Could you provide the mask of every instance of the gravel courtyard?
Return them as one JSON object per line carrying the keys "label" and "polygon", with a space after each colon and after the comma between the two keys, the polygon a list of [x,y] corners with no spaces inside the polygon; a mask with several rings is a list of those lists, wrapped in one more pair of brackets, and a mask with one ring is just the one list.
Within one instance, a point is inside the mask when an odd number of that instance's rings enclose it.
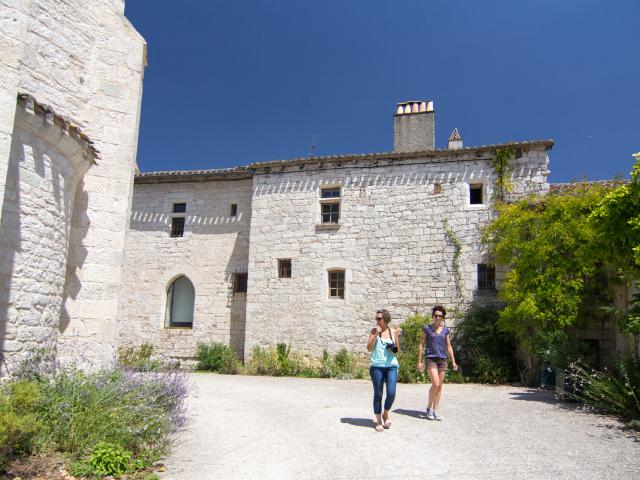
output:
{"label": "gravel courtyard", "polygon": [[424,410],[427,385],[399,385],[392,415],[393,427],[381,433],[375,433],[371,407],[372,387],[366,379],[349,381],[194,374],[191,378],[194,388],[188,402],[189,425],[177,436],[173,454],[167,460],[163,479],[179,480],[236,479],[419,479],[436,478],[459,479],[640,479],[640,436],[626,430],[614,419],[583,412],[574,405],[558,402],[547,392],[515,387],[493,387],[474,385],[444,385],[442,411],[444,422],[426,421]]}

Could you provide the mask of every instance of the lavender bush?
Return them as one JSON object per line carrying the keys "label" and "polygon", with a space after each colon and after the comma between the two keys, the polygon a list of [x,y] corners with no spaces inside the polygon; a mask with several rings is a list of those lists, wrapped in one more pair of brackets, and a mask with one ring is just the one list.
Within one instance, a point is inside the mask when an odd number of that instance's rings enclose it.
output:
{"label": "lavender bush", "polygon": [[20,371],[16,382],[36,382],[40,390],[39,400],[31,409],[41,426],[36,439],[31,442],[39,450],[54,449],[68,454],[76,463],[76,470],[90,474],[90,459],[95,459],[95,446],[108,444],[131,454],[129,468],[133,470],[148,467],[168,453],[170,434],[183,426],[185,422],[185,408],[184,401],[188,393],[186,373],[177,370],[167,371],[139,372],[117,366],[91,373],[74,368],[52,368],[49,361],[38,361],[32,358]]}

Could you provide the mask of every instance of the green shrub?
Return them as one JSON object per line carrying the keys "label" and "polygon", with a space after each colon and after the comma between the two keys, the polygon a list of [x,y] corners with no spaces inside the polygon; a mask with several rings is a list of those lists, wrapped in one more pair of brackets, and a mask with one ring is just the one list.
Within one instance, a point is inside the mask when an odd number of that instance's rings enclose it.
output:
{"label": "green shrub", "polygon": [[311,378],[338,378],[342,379],[359,378],[365,378],[365,369],[359,360],[345,348],[340,349],[333,357],[325,350],[321,359],[308,359],[297,353],[291,351],[290,346],[284,343],[278,343],[275,348],[264,348],[257,345],[253,347],[251,357],[247,364],[247,372],[251,374],[273,376],[295,376]]}
{"label": "green shrub", "polygon": [[154,352],[154,346],[148,343],[144,343],[138,347],[128,346],[120,347],[118,350],[118,363],[124,367],[140,371],[151,371],[160,369],[162,366],[162,362],[158,359],[151,359]]}
{"label": "green shrub", "polygon": [[476,306],[469,309],[457,322],[452,335],[452,343],[457,361],[462,371],[466,373],[471,381],[486,383],[505,383],[517,379],[517,344],[513,336],[499,330],[497,326],[499,318],[499,307],[496,303],[492,305]]}
{"label": "green shrub", "polygon": [[218,372],[226,374],[236,374],[240,371],[241,363],[232,348],[228,345],[214,342],[210,344],[198,343],[196,354],[198,361],[197,370]]}
{"label": "green shrub", "polygon": [[630,358],[619,363],[614,371],[605,370],[599,371],[577,362],[571,364],[567,370],[570,380],[570,384],[574,386],[574,391],[569,393],[570,396],[604,413],[615,415],[631,422],[631,426],[640,425],[640,362]]}
{"label": "green shrub", "polygon": [[187,388],[183,374],[178,372],[140,373],[127,370],[113,369],[89,374],[74,370],[61,371],[47,382],[41,384],[42,398],[38,407],[38,416],[43,426],[39,435],[42,441],[69,455],[72,459],[79,460],[87,457],[96,446],[103,442],[120,446],[130,452],[138,465],[149,465],[161,458],[168,450],[170,434],[184,422],[183,401],[187,393]]}
{"label": "green shrub", "polygon": [[39,385],[34,381],[18,381],[5,384],[0,392],[0,472],[6,463],[13,455],[17,455],[30,453],[34,438],[41,427],[36,414],[36,408],[41,396]]}
{"label": "green shrub", "polygon": [[253,347],[251,359],[248,364],[248,371],[252,374],[274,376],[294,376],[302,374],[305,376],[316,376],[310,367],[306,365],[301,355],[292,353],[289,346],[284,343],[278,343],[275,348],[265,349],[257,345]]}
{"label": "green shrub", "polygon": [[130,452],[117,445],[105,442],[99,442],[94,448],[87,463],[91,469],[92,473],[100,475],[120,475],[124,473],[128,470],[129,465],[132,456]]}
{"label": "green shrub", "polygon": [[418,358],[418,349],[420,341],[422,337],[422,328],[426,325],[430,323],[430,317],[418,314],[412,314],[400,325],[402,332],[400,340],[400,349],[397,356],[400,367],[398,374],[398,380],[403,383],[425,383],[428,379],[428,375],[424,372],[418,372],[416,369]]}
{"label": "green shrub", "polygon": [[317,369],[317,376],[324,378],[329,378],[350,379],[355,378],[360,379],[365,378],[366,370],[361,360],[353,354],[344,346],[332,357],[327,351],[323,351],[323,355],[320,364]]}

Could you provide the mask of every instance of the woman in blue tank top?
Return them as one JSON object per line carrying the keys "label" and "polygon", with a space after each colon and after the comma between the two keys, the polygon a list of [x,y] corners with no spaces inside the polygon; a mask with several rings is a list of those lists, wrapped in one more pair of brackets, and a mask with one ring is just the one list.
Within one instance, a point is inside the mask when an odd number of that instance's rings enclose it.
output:
{"label": "woman in blue tank top", "polygon": [[419,346],[417,367],[418,371],[422,371],[422,356],[425,355],[425,365],[431,381],[427,410],[427,419],[432,420],[442,420],[436,411],[439,407],[440,400],[448,363],[447,352],[451,358],[453,369],[457,371],[458,367],[455,360],[448,327],[444,326],[444,318],[446,315],[446,309],[440,305],[435,305],[432,310],[432,316],[433,324],[423,327],[423,334]]}
{"label": "woman in blue tank top", "polygon": [[[391,424],[389,417],[389,412],[395,398],[398,369],[399,365],[396,355],[399,347],[398,330],[390,328],[389,324],[391,320],[390,313],[386,310],[377,310],[376,315],[376,327],[371,329],[367,344],[367,350],[371,352],[370,363],[370,374],[374,388],[373,407],[376,420],[376,431],[381,432],[385,428],[390,428]],[[387,386],[384,407],[384,412],[382,412],[382,401],[384,382]]]}

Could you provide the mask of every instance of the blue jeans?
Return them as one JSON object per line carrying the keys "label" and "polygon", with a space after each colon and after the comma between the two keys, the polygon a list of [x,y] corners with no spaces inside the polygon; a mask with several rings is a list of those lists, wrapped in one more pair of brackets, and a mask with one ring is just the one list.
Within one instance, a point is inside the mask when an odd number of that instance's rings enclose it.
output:
{"label": "blue jeans", "polygon": [[370,366],[370,374],[372,381],[374,390],[373,403],[374,414],[382,414],[382,409],[381,408],[383,392],[383,386],[386,381],[387,385],[384,407],[385,410],[390,410],[395,398],[396,392],[396,386],[398,374],[398,367],[380,367]]}

